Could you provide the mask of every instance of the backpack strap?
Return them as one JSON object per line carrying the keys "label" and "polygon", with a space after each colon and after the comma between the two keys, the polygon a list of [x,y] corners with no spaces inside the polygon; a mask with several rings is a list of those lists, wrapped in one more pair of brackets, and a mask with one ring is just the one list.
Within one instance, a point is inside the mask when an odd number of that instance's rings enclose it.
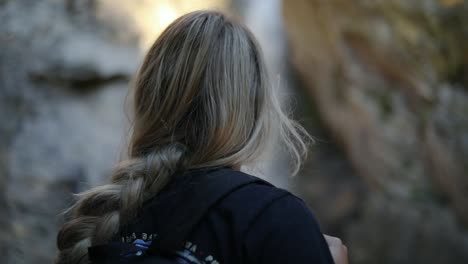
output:
{"label": "backpack strap", "polygon": [[178,212],[164,218],[163,225],[158,228],[161,231],[158,237],[146,252],[151,255],[172,255],[176,250],[180,250],[193,229],[198,225],[206,214],[221,201],[232,193],[246,186],[253,184],[259,184],[273,186],[269,183],[261,179],[254,176],[227,168],[223,168],[215,170],[207,171],[203,173],[194,175],[189,189],[185,191],[183,197],[174,205]]}

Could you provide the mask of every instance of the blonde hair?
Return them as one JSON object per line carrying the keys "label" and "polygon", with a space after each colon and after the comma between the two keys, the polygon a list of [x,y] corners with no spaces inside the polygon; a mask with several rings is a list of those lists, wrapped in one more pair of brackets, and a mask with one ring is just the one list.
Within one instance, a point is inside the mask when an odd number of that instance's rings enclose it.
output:
{"label": "blonde hair", "polygon": [[260,48],[251,32],[241,24],[216,11],[196,11],[178,18],[160,35],[148,52],[134,82],[133,97],[133,123],[127,159],[119,163],[113,172],[110,183],[81,193],[77,201],[69,210],[69,219],[62,227],[57,238],[59,252],[55,263],[88,263],[87,250],[89,246],[105,243],[115,236],[122,225],[131,219],[145,200],[157,194],[177,171],[202,167],[233,166],[253,162],[265,149],[266,145],[278,138],[292,155],[293,175],[297,172],[307,152],[308,135],[301,126],[292,120],[282,111],[274,91],[270,85]]}

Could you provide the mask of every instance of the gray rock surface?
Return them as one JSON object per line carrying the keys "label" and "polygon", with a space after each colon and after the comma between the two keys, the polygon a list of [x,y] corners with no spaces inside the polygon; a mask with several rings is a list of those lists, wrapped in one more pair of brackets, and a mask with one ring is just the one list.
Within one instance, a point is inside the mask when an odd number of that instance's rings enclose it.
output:
{"label": "gray rock surface", "polygon": [[61,221],[60,212],[69,205],[72,199],[71,194],[102,181],[122,153],[126,121],[122,106],[127,91],[128,81],[137,67],[141,57],[136,31],[127,30],[125,35],[117,31],[118,24],[107,22],[100,14],[98,1],[39,1],[17,0],[0,2],[0,121],[0,207],[1,211],[0,242],[3,263],[51,263],[55,253],[55,237]]}

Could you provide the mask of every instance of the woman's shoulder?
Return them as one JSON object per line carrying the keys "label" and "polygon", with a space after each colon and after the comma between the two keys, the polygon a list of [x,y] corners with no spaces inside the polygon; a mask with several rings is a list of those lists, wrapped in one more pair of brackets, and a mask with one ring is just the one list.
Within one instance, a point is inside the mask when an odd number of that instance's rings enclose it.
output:
{"label": "woman's shoulder", "polygon": [[[313,212],[301,198],[284,189],[276,187],[270,184],[252,184],[244,187],[231,194],[218,205],[215,213],[223,215],[225,220],[231,224],[231,228],[238,234],[247,258],[252,263],[333,263],[326,243],[323,237],[319,223]],[[255,177],[251,175],[235,172],[240,176]]]}
{"label": "woman's shoulder", "polygon": [[221,211],[225,214],[229,214],[233,221],[245,226],[247,232],[255,222],[267,215],[285,220],[288,218],[297,216],[302,217],[306,215],[311,218],[315,219],[312,211],[301,198],[295,195],[289,191],[275,186],[267,181],[251,174],[244,172],[229,170],[229,173],[235,174],[238,177],[248,177],[260,180],[240,188],[222,200],[216,208],[217,211]]}
{"label": "woman's shoulder", "polygon": [[252,185],[240,190],[226,201],[239,205],[243,205],[238,210],[243,212],[247,212],[248,222],[245,226],[244,234],[242,238],[242,246],[245,250],[245,256],[250,263],[325,263],[329,264],[334,263],[322,232],[320,225],[311,208],[299,197],[286,190],[270,185]]}
{"label": "woman's shoulder", "polygon": [[251,179],[250,184],[247,184],[241,188],[239,188],[233,192],[223,200],[222,204],[227,205],[225,204],[242,205],[241,210],[245,212],[249,208],[255,211],[255,209],[260,209],[268,205],[276,200],[286,196],[289,196],[299,198],[293,195],[292,193],[285,189],[277,187],[268,181],[261,177],[255,176],[251,174],[246,172],[229,169],[225,169],[226,174],[230,174],[231,177],[247,178]]}

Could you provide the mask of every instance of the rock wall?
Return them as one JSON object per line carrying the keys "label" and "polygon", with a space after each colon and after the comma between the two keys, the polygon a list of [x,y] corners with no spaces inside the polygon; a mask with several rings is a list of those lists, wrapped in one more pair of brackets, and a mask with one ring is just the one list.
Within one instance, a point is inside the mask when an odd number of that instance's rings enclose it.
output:
{"label": "rock wall", "polygon": [[468,261],[468,161],[465,157],[468,153],[468,21],[468,1],[429,0],[421,1],[403,1],[288,0],[283,2],[285,20],[291,51],[292,61],[314,104],[322,121],[346,154],[356,173],[364,182],[369,192],[366,200],[360,201],[360,210],[353,220],[342,223],[346,242],[350,247],[352,263],[454,263]]}
{"label": "rock wall", "polygon": [[61,220],[60,214],[71,202],[71,192],[75,192],[101,181],[118,159],[125,131],[125,119],[122,106],[127,89],[127,83],[137,66],[140,55],[136,31],[127,30],[123,35],[118,26],[103,19],[98,1],[41,1],[13,0],[15,1],[0,1],[0,118],[0,175],[1,203],[0,247],[2,254],[2,263],[51,263],[55,253],[55,237]]}

